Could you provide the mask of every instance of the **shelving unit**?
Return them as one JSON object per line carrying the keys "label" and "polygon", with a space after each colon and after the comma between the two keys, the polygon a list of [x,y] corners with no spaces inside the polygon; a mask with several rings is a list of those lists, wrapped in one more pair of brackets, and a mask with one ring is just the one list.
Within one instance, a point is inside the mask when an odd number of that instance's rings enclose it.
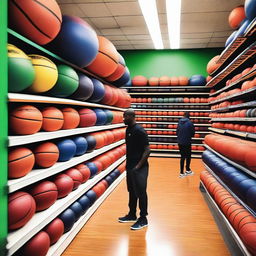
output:
{"label": "shelving unit", "polygon": [[201,180],[200,183],[200,189],[208,205],[215,220],[228,247],[230,251],[233,256],[252,256],[245,246],[244,244],[226,217],[222,212],[210,194],[205,186]]}
{"label": "shelving unit", "polygon": [[252,100],[254,101],[250,101],[248,102],[235,105],[232,105],[227,107],[215,109],[210,112],[228,112],[230,109],[231,111],[247,108],[256,107],[256,101]]}
{"label": "shelving unit", "polygon": [[125,160],[125,156],[118,160],[106,169],[85,183],[79,186],[76,190],[72,191],[69,195],[61,199],[59,199],[49,208],[41,212],[37,212],[27,224],[21,228],[16,231],[10,232],[7,239],[8,241],[7,247],[8,255],[12,255],[15,252],[32,237],[38,232],[45,226],[49,223],[70,205],[74,202],[104,177]]}

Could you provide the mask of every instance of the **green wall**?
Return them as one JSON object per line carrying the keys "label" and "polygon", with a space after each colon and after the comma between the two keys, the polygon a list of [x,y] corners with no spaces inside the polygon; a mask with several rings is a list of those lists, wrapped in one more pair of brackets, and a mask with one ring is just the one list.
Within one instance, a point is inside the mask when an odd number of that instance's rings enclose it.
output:
{"label": "green wall", "polygon": [[187,76],[189,77],[195,74],[207,75],[206,70],[206,66],[209,60],[214,56],[220,54],[223,49],[221,48],[210,48],[206,49],[197,49],[175,50],[134,50],[120,51],[121,55],[125,58],[126,63],[131,73],[131,77],[138,75],[142,75],[148,78],[154,76],[159,77],[164,75],[171,76]]}
{"label": "green wall", "polygon": [[1,0],[0,3],[0,56],[0,72],[1,76],[0,83],[0,118],[1,116],[0,125],[0,164],[1,162],[0,169],[0,222],[1,220],[0,229],[0,255],[5,255],[6,240],[7,234],[7,185],[6,187],[7,181],[7,148],[6,150],[7,142],[7,102],[6,104],[7,96],[7,46],[6,48],[7,40],[7,29],[6,31],[7,23],[7,0]]}

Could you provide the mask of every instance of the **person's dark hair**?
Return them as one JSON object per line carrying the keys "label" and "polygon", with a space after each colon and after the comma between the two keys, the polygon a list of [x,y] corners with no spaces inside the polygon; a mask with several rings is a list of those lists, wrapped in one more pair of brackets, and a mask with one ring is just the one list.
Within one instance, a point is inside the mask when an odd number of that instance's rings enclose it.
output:
{"label": "person's dark hair", "polygon": [[132,109],[128,109],[123,113],[126,115],[133,117],[135,117],[135,111]]}
{"label": "person's dark hair", "polygon": [[189,118],[190,117],[190,113],[188,112],[184,112],[184,115],[183,115],[185,118]]}

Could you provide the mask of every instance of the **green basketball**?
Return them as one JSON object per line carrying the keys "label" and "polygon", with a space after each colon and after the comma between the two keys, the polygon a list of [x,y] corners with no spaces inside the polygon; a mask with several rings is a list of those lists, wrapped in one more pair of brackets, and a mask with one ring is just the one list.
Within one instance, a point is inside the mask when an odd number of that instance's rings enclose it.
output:
{"label": "green basketball", "polygon": [[8,44],[8,88],[9,92],[20,92],[24,90],[30,86],[33,82],[35,77],[35,71],[32,64],[31,59],[21,50],[15,46],[10,44]]}
{"label": "green basketball", "polygon": [[106,115],[107,119],[106,124],[111,124],[113,120],[113,112],[109,110],[105,109],[104,111]]}
{"label": "green basketball", "polygon": [[163,98],[158,98],[157,101],[159,103],[163,103]]}
{"label": "green basketball", "polygon": [[71,95],[77,90],[79,83],[79,79],[77,74],[75,70],[72,68],[66,65],[59,65],[57,66],[58,72],[58,79],[56,83],[52,89],[48,92],[53,96],[60,97],[66,97]]}

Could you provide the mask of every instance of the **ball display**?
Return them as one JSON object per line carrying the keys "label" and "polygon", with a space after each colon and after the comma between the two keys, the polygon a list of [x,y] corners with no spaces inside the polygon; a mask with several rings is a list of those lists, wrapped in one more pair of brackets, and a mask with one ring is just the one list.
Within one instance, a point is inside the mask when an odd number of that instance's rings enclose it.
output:
{"label": "ball display", "polygon": [[230,12],[228,20],[229,22],[230,27],[233,29],[237,29],[240,25],[241,23],[245,18],[246,17],[245,14],[244,6],[239,6],[235,8]]}
{"label": "ball display", "polygon": [[41,129],[43,121],[43,117],[41,112],[35,107],[30,105],[25,105],[18,107],[13,110],[10,112],[9,121],[9,126],[10,130],[16,134],[25,135],[33,134],[37,132]]}
{"label": "ball display", "polygon": [[26,224],[33,216],[35,213],[36,208],[36,204],[35,201],[31,195],[25,192],[19,191],[11,194],[8,199],[8,226],[9,230],[14,230],[20,228]]}
{"label": "ball display", "polygon": [[91,79],[93,83],[93,92],[91,96],[88,100],[92,102],[97,102],[101,101],[105,94],[105,89],[104,85],[98,80],[93,78]]}
{"label": "ball display", "polygon": [[53,181],[57,188],[58,192],[58,198],[62,198],[68,195],[73,189],[74,183],[72,178],[65,174],[58,174],[58,175],[54,177]]}
{"label": "ball display", "polygon": [[55,218],[52,222],[45,227],[43,231],[45,231],[48,235],[50,239],[50,245],[51,245],[57,242],[62,235],[63,235],[64,231],[64,225],[63,221],[59,218]]}
{"label": "ball display", "polygon": [[106,124],[111,124],[113,120],[113,112],[107,109],[103,109],[104,113],[105,111],[106,117]]}
{"label": "ball display", "polygon": [[86,182],[90,177],[91,175],[90,169],[84,164],[80,164],[74,167],[82,174],[83,178],[82,183]]}
{"label": "ball display", "polygon": [[148,84],[151,86],[158,86],[159,84],[159,78],[157,77],[150,77],[148,80]]}
{"label": "ball display", "polygon": [[126,85],[131,79],[130,74],[130,72],[128,68],[127,69],[127,65],[125,68],[125,72],[124,73],[120,78],[113,82],[112,83],[114,86],[119,87]]}
{"label": "ball display", "polygon": [[132,81],[132,85],[135,86],[146,86],[148,81],[147,82],[147,78],[141,75],[140,75],[133,77]]}
{"label": "ball display", "polygon": [[24,176],[29,173],[32,169],[34,165],[35,161],[35,157],[32,151],[29,149],[25,147],[18,147],[16,148],[11,150],[8,155],[8,177],[11,178],[19,178]]}
{"label": "ball display", "polygon": [[61,128],[62,129],[73,129],[77,128],[80,122],[80,116],[78,112],[73,108],[68,107],[66,108],[61,109],[63,116],[63,124]]}
{"label": "ball display", "polygon": [[200,75],[194,75],[190,77],[189,81],[189,85],[194,86],[204,86],[206,83],[206,78],[204,76]]}
{"label": "ball display", "polygon": [[54,39],[58,33],[59,33],[62,21],[62,17],[60,9],[56,1],[52,0],[37,1],[29,0],[24,1],[22,0],[10,0],[9,3],[9,11],[8,15],[10,27],[14,29],[14,30],[35,42],[41,45],[45,45]]}
{"label": "ball display", "polygon": [[41,93],[49,91],[55,84],[58,78],[58,73],[56,65],[49,59],[43,56],[37,55],[27,55],[31,58],[32,62],[35,72],[35,78],[31,86],[29,88],[28,86],[28,91],[32,93]]}
{"label": "ball display", "polygon": [[33,83],[35,76],[35,72],[32,63],[31,58],[30,58],[21,50],[15,46],[10,44],[9,43],[7,48],[8,50],[8,91],[11,92],[20,92],[27,88]]}
{"label": "ball display", "polygon": [[83,176],[78,170],[74,168],[72,168],[68,169],[66,172],[65,170],[65,174],[72,178],[74,183],[73,186],[73,190],[77,189],[78,187],[79,186],[80,186],[83,181]]}
{"label": "ball display", "polygon": [[91,152],[95,149],[96,145],[96,138],[95,140],[94,136],[88,135],[84,138],[86,138],[88,146],[87,148],[87,152]]}
{"label": "ball display", "polygon": [[107,105],[111,105],[111,104],[113,97],[112,88],[108,85],[104,85],[105,93],[103,97],[100,101],[101,104]]}
{"label": "ball display", "polygon": [[57,199],[58,195],[58,191],[56,186],[53,182],[47,181],[42,181],[32,187],[29,191],[35,200],[36,204],[36,211],[41,211],[46,209],[50,207]]}
{"label": "ball display", "polygon": [[63,113],[57,108],[55,107],[46,107],[42,109],[43,120],[42,129],[47,132],[60,130],[62,128],[64,121]]}
{"label": "ball display", "polygon": [[87,211],[90,206],[90,201],[88,197],[84,195],[78,199],[78,201],[80,204],[83,210],[83,214]]}
{"label": "ball display", "polygon": [[78,17],[64,15],[60,31],[55,39],[50,43],[50,47],[52,51],[56,53],[62,57],[66,60],[80,67],[85,67],[89,65],[96,57],[99,48],[99,44],[98,39],[96,33],[90,25],[82,19]]}
{"label": "ball display", "polygon": [[36,147],[33,151],[35,156],[35,163],[39,166],[45,168],[47,168],[53,166],[57,161],[59,157],[59,152],[58,148],[54,143],[50,142],[45,142]]}
{"label": "ball display", "polygon": [[61,162],[70,160],[75,154],[76,152],[76,144],[70,139],[65,139],[60,141],[56,144],[59,150],[59,157],[58,161],[60,161]]}
{"label": "ball display", "polygon": [[92,190],[90,190],[84,194],[86,195],[84,196],[88,196],[87,197],[90,201],[90,206],[93,205],[94,202],[96,201],[97,197],[96,193]]}
{"label": "ball display", "polygon": [[75,216],[74,212],[70,209],[69,208],[67,209],[59,215],[59,218],[63,221],[64,225],[64,233],[68,232],[73,226],[75,222]]}
{"label": "ball display", "polygon": [[96,114],[93,110],[84,108],[84,109],[79,110],[80,120],[79,127],[87,127],[94,126],[96,124],[97,118]]}
{"label": "ball display", "polygon": [[75,70],[69,66],[61,64],[57,66],[58,74],[58,78],[56,83],[52,89],[48,92],[51,95],[57,97],[67,97],[74,93],[77,89],[79,84],[79,81],[78,76]]}
{"label": "ball display", "polygon": [[76,151],[75,155],[78,156],[83,155],[86,151],[88,146],[87,142],[85,138],[81,136],[76,136],[78,137],[72,138],[72,139],[76,145]]}
{"label": "ball display", "polygon": [[80,203],[78,202],[74,202],[69,208],[74,212],[75,216],[75,221],[76,221],[81,217],[83,213],[83,209]]}
{"label": "ball display", "polygon": [[90,169],[90,174],[91,174],[90,178],[94,177],[98,172],[98,169],[96,165],[94,165],[96,164],[92,162],[88,162],[87,164],[86,162],[86,166]]}
{"label": "ball display", "polygon": [[96,123],[96,125],[105,125],[107,121],[107,117],[105,112],[101,109],[96,109],[92,110],[95,112],[97,118]]}
{"label": "ball display", "polygon": [[126,67],[125,61],[121,54],[119,54],[119,58],[118,65],[116,69],[110,76],[106,77],[106,80],[110,82],[114,81],[118,79],[124,74],[125,70],[125,65]]}

